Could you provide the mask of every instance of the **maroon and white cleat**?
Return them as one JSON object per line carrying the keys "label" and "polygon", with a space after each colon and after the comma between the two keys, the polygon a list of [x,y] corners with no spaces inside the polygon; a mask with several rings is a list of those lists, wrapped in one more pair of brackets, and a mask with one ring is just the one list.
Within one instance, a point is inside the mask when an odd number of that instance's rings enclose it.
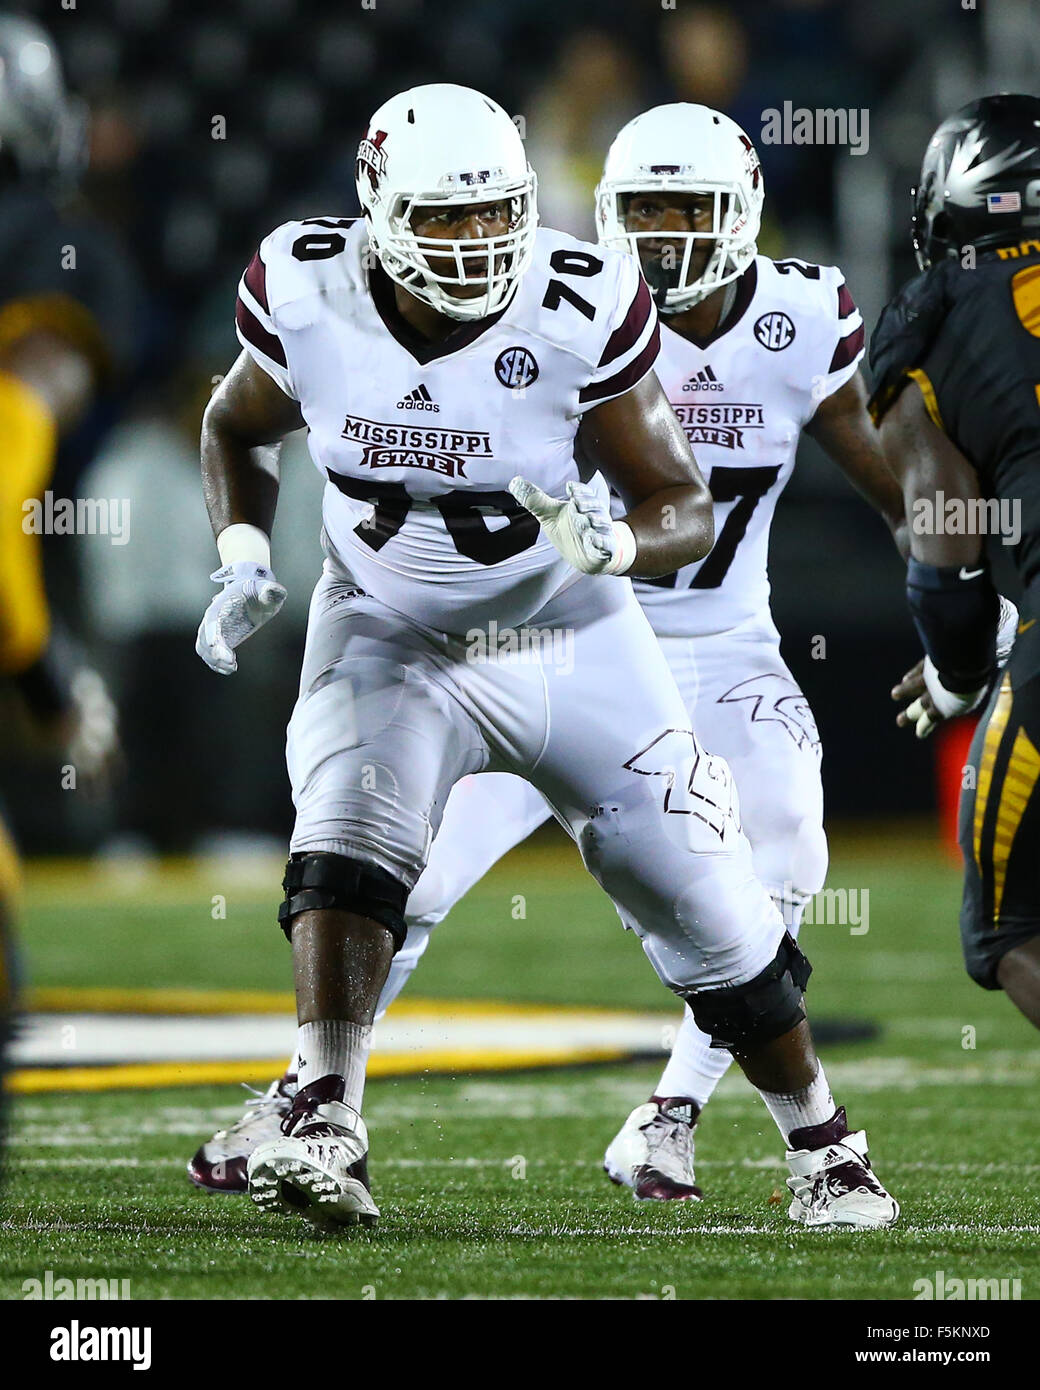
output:
{"label": "maroon and white cleat", "polygon": [[608,1147],[604,1159],[604,1170],[614,1183],[630,1187],[637,1200],[701,1200],[703,1195],[695,1180],[693,1132],[701,1109],[690,1097],[655,1097],[632,1111],[622,1128]]}
{"label": "maroon and white cleat", "polygon": [[811,1227],[830,1227],[843,1226],[864,1229],[884,1228],[895,1224],[900,1214],[900,1205],[885,1189],[874,1173],[867,1156],[867,1144],[865,1131],[849,1132],[843,1106],[824,1124],[794,1131],[790,1135],[791,1148],[785,1154],[793,1176],[786,1181],[793,1197],[788,1214],[791,1220]]}
{"label": "maroon and white cleat", "polygon": [[265,1094],[254,1093],[254,1098],[245,1102],[245,1112],[239,1120],[201,1145],[187,1164],[188,1178],[198,1187],[209,1193],[244,1195],[247,1191],[247,1161],[256,1147],[280,1134],[282,1122],[288,1114],[297,1091],[297,1077],[287,1073],[271,1084]]}
{"label": "maroon and white cleat", "polygon": [[361,1116],[343,1101],[344,1079],[332,1073],[299,1090],[281,1126],[281,1134],[255,1148],[247,1163],[249,1196],[261,1210],[300,1215],[322,1228],[361,1224],[374,1227],[380,1214],[371,1196],[367,1171],[368,1134]]}

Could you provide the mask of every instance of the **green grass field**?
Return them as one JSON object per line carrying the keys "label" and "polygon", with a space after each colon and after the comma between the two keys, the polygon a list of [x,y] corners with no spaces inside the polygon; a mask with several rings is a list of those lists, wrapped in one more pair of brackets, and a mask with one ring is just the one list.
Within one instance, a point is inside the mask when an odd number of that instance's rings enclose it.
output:
{"label": "green grass field", "polygon": [[[384,1215],[379,1229],[325,1238],[286,1218],[260,1217],[246,1200],[207,1197],[190,1188],[182,1167],[199,1140],[238,1114],[243,1093],[233,1086],[27,1096],[16,1101],[0,1253],[0,1298],[18,1299],[23,1280],[44,1277],[129,1278],[134,1298],[460,1298],[464,1297],[911,1298],[920,1278],[1019,1278],[1024,1300],[1040,1291],[1034,1100],[1040,1072],[1037,1035],[1002,996],[979,991],[962,972],[957,935],[958,872],[920,829],[899,826],[884,833],[835,834],[830,887],[869,891],[869,931],[856,935],[840,924],[806,926],[803,941],[816,969],[808,996],[814,1017],[875,1019],[880,1039],[826,1049],[828,1075],[854,1126],[866,1125],[877,1170],[903,1203],[903,1222],[891,1233],[808,1232],[791,1225],[776,1194],[786,1175],[779,1138],[758,1098],[735,1071],[726,1077],[698,1129],[699,1178],[708,1195],[704,1204],[639,1204],[607,1183],[598,1167],[604,1147],[629,1109],[650,1094],[659,1069],[649,1064],[506,1074],[373,1081],[366,1094],[374,1189]],[[216,866],[193,877],[172,874],[147,892],[78,870],[30,873],[22,936],[35,985],[149,985],[284,989],[289,983],[289,954],[271,921],[276,882],[234,882]],[[569,846],[536,840],[494,869],[437,933],[414,984],[423,995],[655,1008],[669,1004],[636,943],[574,863]],[[212,920],[213,894],[226,897],[227,920]],[[512,919],[516,894],[526,897],[526,920]]]}

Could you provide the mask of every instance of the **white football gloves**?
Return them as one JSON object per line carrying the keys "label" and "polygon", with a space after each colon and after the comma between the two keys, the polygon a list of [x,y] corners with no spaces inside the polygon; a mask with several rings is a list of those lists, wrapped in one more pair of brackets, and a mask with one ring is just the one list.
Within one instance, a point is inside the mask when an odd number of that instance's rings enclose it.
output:
{"label": "white football gloves", "polygon": [[195,650],[211,669],[221,674],[231,674],[237,670],[236,648],[279,612],[286,597],[287,590],[278,583],[270,569],[253,561],[240,561],[223,567],[210,576],[212,581],[223,584],[223,590],[213,598],[200,625]]}
{"label": "white football gloves", "polygon": [[[976,691],[959,694],[948,690],[942,685],[931,657],[925,656],[922,673],[926,689],[935,710],[926,709],[922,698],[918,697],[906,709],[907,720],[915,726],[916,736],[920,739],[927,738],[941,722],[969,713],[981,703],[991,687],[987,686]],[[996,657],[998,669],[1003,668],[1011,653],[1017,632],[1019,613],[1015,603],[1000,595],[1000,613],[996,638]]]}
{"label": "white football gloves", "polygon": [[588,574],[624,574],[631,566],[636,556],[636,543],[631,529],[625,522],[612,520],[608,509],[592,486],[572,481],[567,482],[567,499],[554,499],[533,483],[519,476],[509,483],[509,491],[518,502],[535,516],[557,550],[576,569]]}
{"label": "white football gloves", "polygon": [[1009,658],[1016,638],[1020,615],[1016,605],[1006,597],[999,595],[1000,611],[996,641],[996,656],[998,668],[1003,669]]}
{"label": "white football gloves", "polygon": [[934,711],[926,708],[921,697],[915,700],[907,707],[906,714],[909,721],[914,724],[917,738],[922,739],[930,735],[941,722],[969,713],[980,704],[989,687],[961,694],[949,691],[942,685],[936,668],[930,657],[925,656],[922,673],[926,689],[934,707]]}
{"label": "white football gloves", "polygon": [[109,789],[114,776],[122,770],[123,756],[118,733],[118,713],[102,677],[92,668],[84,666],[77,671],[71,682],[72,722],[65,754],[84,787],[93,794],[100,795]]}

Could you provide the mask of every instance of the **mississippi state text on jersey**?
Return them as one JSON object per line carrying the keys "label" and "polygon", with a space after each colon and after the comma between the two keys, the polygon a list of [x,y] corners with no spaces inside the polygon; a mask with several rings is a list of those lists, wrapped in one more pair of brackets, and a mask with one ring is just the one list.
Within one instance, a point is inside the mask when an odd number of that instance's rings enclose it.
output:
{"label": "mississippi state text on jersey", "polygon": [[759,617],[769,625],[768,537],[776,503],[792,474],[799,435],[820,404],[853,376],[864,351],[864,326],[839,269],[790,259],[777,262],[758,255],[736,285],[736,298],[725,320],[703,341],[692,341],[664,326],[656,373],[687,434],[714,500],[715,544],[708,556],[674,574],[634,583],[640,601],[658,635],[681,636],[722,632]]}
{"label": "mississippi state text on jersey", "polygon": [[543,228],[538,231],[533,259],[507,308],[477,323],[463,324],[435,343],[412,331],[396,311],[393,284],[369,254],[365,222],[319,218],[284,225],[266,238],[240,283],[236,320],[240,341],[257,363],[302,407],[314,463],[326,481],[323,520],[330,545],[364,590],[401,613],[440,631],[460,633],[495,618],[501,625],[523,623],[576,575],[506,487],[520,473],[556,497],[580,475],[573,440],[584,411],[633,387],[653,367],[661,334],[650,294],[632,258]]}

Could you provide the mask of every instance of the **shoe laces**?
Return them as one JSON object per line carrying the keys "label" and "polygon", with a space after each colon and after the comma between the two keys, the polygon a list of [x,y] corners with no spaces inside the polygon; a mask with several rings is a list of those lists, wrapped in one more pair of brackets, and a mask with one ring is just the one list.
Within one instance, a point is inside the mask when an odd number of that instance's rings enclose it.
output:
{"label": "shoe laces", "polygon": [[814,1203],[824,1196],[835,1199],[857,1192],[861,1192],[876,1196],[886,1196],[885,1191],[874,1175],[867,1160],[857,1160],[835,1166],[827,1169],[816,1177],[813,1184],[812,1199]]}
{"label": "shoe laces", "polygon": [[692,1164],[693,1142],[693,1128],[683,1120],[672,1119],[665,1113],[658,1113],[648,1124],[642,1127],[647,1146],[647,1165],[655,1168],[659,1166],[656,1161],[662,1150],[666,1150],[664,1158],[670,1167],[677,1159],[684,1169]]}
{"label": "shoe laces", "polygon": [[252,1123],[269,1113],[276,1115],[284,1112],[285,1108],[291,1104],[291,1098],[285,1096],[279,1091],[280,1079],[271,1084],[267,1090],[262,1092],[242,1082],[243,1088],[251,1093],[252,1098],[245,1101],[246,1114],[240,1117],[236,1122],[220,1133],[225,1134],[234,1132],[244,1125]]}

